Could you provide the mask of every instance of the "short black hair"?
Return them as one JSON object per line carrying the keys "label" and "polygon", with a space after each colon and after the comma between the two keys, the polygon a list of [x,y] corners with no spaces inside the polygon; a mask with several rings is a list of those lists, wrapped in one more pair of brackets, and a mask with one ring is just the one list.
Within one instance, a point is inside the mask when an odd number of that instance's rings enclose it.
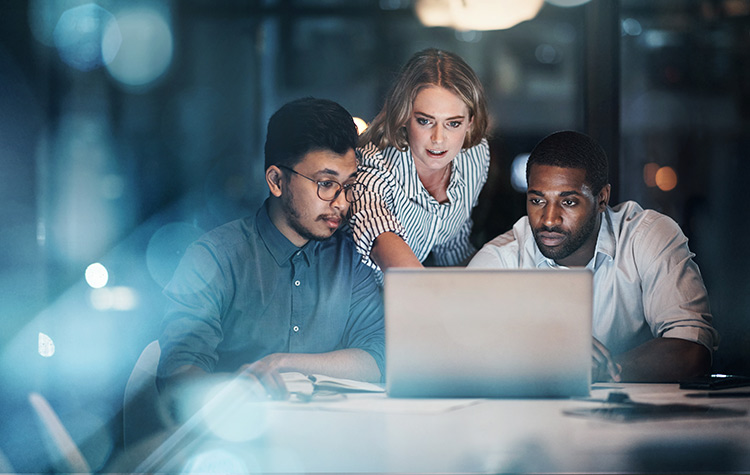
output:
{"label": "short black hair", "polygon": [[600,192],[608,183],[608,158],[603,148],[592,138],[585,134],[574,131],[561,131],[550,134],[539,142],[533,149],[527,162],[526,173],[527,183],[532,165],[546,165],[564,168],[584,169],[586,173],[585,183],[589,186],[594,195]]}
{"label": "short black hair", "polygon": [[265,168],[275,165],[294,166],[309,152],[319,150],[329,150],[339,154],[344,154],[356,147],[358,135],[356,126],[349,112],[336,102],[330,100],[305,97],[287,103],[274,113],[268,122],[265,146]]}

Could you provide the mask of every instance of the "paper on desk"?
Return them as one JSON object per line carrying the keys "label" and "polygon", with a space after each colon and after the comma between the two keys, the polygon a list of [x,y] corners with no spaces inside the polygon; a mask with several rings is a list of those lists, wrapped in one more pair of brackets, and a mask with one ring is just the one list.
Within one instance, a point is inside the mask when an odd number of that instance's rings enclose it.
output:
{"label": "paper on desk", "polygon": [[281,374],[292,397],[289,401],[277,402],[273,404],[275,409],[305,409],[360,412],[395,413],[419,414],[444,412],[476,404],[481,399],[424,399],[390,398],[385,395],[385,391],[381,386],[365,382],[319,375],[312,375],[308,376],[298,372],[285,372]]}
{"label": "paper on desk", "polygon": [[285,372],[281,374],[289,392],[293,394],[311,395],[314,391],[321,390],[328,390],[346,392],[369,392],[380,393],[384,392],[383,387],[372,383],[317,374],[307,375],[297,372]]}

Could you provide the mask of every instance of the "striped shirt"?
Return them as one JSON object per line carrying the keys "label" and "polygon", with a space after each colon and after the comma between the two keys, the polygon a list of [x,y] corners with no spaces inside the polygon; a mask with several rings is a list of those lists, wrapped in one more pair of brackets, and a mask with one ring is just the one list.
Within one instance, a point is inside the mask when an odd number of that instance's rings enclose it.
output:
{"label": "striped shirt", "polygon": [[401,152],[396,147],[387,147],[380,152],[372,143],[356,150],[359,166],[358,181],[364,185],[365,190],[361,198],[351,205],[350,227],[358,250],[363,257],[363,262],[377,271],[378,281],[382,282],[382,274],[379,268],[370,258],[373,242],[381,233],[392,232],[404,239],[419,260],[423,261],[432,253],[437,266],[459,265],[476,251],[469,239],[472,226],[471,213],[476,204],[481,190],[487,178],[490,160],[488,140],[483,139],[480,144],[460,152],[452,162],[451,176],[447,191],[448,201],[442,204],[433,198],[421,183],[410,151]]}

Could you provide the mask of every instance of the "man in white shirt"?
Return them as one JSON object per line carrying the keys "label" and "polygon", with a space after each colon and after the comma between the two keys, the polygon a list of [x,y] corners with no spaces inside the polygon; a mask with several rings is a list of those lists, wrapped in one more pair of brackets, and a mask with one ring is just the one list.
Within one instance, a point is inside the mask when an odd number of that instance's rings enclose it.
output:
{"label": "man in white shirt", "polygon": [[606,153],[592,138],[580,133],[564,130],[546,137],[533,149],[527,164],[527,215],[519,220],[512,229],[487,243],[470,262],[469,267],[500,268],[531,268],[586,267],[594,273],[594,310],[593,323],[594,351],[592,374],[594,380],[657,382],[681,380],[709,372],[712,354],[718,346],[718,335],[713,327],[706,288],[683,233],[671,218],[652,210],[643,210],[637,203],[629,201],[613,207],[608,206],[611,187],[607,180],[608,167]]}

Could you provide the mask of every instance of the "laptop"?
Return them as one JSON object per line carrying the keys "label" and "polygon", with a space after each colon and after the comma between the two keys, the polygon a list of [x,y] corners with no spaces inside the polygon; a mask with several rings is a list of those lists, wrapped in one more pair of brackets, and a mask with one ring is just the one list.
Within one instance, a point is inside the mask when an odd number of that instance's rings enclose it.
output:
{"label": "laptop", "polygon": [[432,268],[410,269],[398,268],[386,270],[384,285],[386,355],[386,393],[392,397],[560,398],[588,395],[591,383],[593,282],[592,273],[585,269],[506,270],[455,268]]}

